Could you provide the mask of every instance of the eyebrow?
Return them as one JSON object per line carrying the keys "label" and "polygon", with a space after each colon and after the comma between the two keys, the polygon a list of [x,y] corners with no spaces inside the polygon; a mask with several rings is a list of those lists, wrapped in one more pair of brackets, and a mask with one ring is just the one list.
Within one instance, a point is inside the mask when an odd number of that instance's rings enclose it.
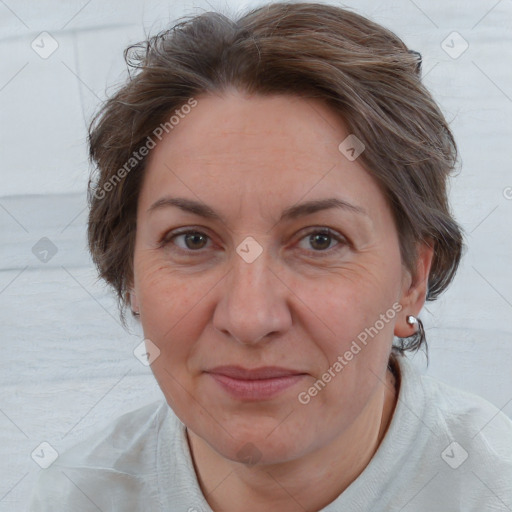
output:
{"label": "eyebrow", "polygon": [[[324,199],[307,201],[287,208],[282,212],[279,222],[296,219],[305,216],[313,214],[320,211],[336,208],[341,209],[369,217],[370,218],[369,214],[363,207],[352,204],[344,200],[337,198],[328,198]],[[167,207],[177,207],[182,210],[209,219],[218,220],[224,222],[224,219],[210,207],[203,203],[193,200],[185,198],[167,196],[159,199],[148,208],[148,213]]]}

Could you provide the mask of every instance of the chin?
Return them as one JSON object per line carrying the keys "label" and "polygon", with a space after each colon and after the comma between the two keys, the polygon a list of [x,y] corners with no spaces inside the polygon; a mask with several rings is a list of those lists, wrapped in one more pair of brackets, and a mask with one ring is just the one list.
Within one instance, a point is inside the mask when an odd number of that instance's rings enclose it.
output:
{"label": "chin", "polygon": [[280,435],[271,429],[265,428],[255,428],[254,422],[251,429],[238,430],[231,436],[233,429],[225,426],[226,430],[220,427],[213,432],[211,428],[206,427],[204,431],[193,431],[214,450],[224,458],[250,466],[282,463],[304,456],[304,448],[307,444],[305,439],[299,439],[287,433]]}

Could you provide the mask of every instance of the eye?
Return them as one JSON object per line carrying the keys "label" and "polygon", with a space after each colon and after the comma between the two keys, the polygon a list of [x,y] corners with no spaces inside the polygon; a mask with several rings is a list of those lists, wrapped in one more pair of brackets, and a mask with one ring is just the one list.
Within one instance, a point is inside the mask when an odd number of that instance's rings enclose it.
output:
{"label": "eye", "polygon": [[[205,233],[195,230],[189,230],[179,232],[174,231],[165,235],[159,243],[159,247],[165,247],[172,243],[177,246],[178,250],[186,252],[199,252],[199,250],[204,248],[209,238]],[[174,240],[181,240],[183,243],[175,243]]]}
{"label": "eye", "polygon": [[[314,248],[313,252],[326,252],[330,253],[332,249],[336,251],[341,249],[348,244],[347,240],[342,236],[328,228],[317,228],[310,231],[300,240],[304,240]],[[334,240],[339,242],[333,249],[331,244]],[[306,250],[310,250],[307,247]]]}
{"label": "eye", "polygon": [[[165,247],[171,245],[176,246],[172,249],[190,254],[194,252],[198,253],[207,246],[210,237],[202,231],[191,229],[180,231],[173,231],[163,236],[159,243],[159,247]],[[335,252],[342,249],[349,244],[346,238],[328,228],[325,227],[312,229],[301,238],[299,244],[304,241],[314,249],[302,247],[305,251],[319,253],[328,253]],[[339,242],[332,248],[333,240]],[[181,243],[177,243],[176,240],[181,240]]]}

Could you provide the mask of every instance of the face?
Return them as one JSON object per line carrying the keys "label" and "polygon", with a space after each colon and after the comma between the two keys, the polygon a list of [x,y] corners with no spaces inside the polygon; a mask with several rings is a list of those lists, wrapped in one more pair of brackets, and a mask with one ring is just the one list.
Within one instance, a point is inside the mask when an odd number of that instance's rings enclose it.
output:
{"label": "face", "polygon": [[[398,236],[390,210],[379,187],[357,159],[351,162],[337,147],[349,134],[343,122],[323,102],[290,96],[248,96],[233,90],[221,96],[197,96],[197,105],[151,151],[138,204],[132,307],[139,311],[145,337],[161,351],[151,367],[170,406],[185,425],[225,458],[238,460],[241,446],[252,442],[264,462],[289,461],[318,449],[349,428],[371,400],[384,377],[401,299],[409,283],[400,258]],[[304,207],[330,199],[330,208]],[[243,371],[263,368],[262,373],[246,375]],[[171,203],[179,197],[181,206]]]}

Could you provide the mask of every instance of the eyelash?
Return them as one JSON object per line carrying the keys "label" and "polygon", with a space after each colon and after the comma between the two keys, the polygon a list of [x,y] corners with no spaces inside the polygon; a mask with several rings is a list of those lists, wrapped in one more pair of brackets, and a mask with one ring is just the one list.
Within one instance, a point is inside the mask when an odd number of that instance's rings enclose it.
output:
{"label": "eyelash", "polygon": [[[344,247],[350,245],[349,241],[347,239],[331,229],[326,227],[314,228],[307,232],[300,238],[299,242],[311,235],[316,234],[326,235],[339,242],[338,245],[325,250],[304,250],[307,252],[312,252],[321,257],[329,255],[340,250]],[[169,245],[176,237],[189,234],[204,235],[207,239],[207,241],[212,239],[207,234],[199,230],[187,228],[187,229],[171,231],[165,234],[158,243],[158,248],[163,248]],[[199,254],[204,251],[200,250],[183,249],[182,247],[177,247],[178,251],[184,252],[188,255],[195,253]]]}

